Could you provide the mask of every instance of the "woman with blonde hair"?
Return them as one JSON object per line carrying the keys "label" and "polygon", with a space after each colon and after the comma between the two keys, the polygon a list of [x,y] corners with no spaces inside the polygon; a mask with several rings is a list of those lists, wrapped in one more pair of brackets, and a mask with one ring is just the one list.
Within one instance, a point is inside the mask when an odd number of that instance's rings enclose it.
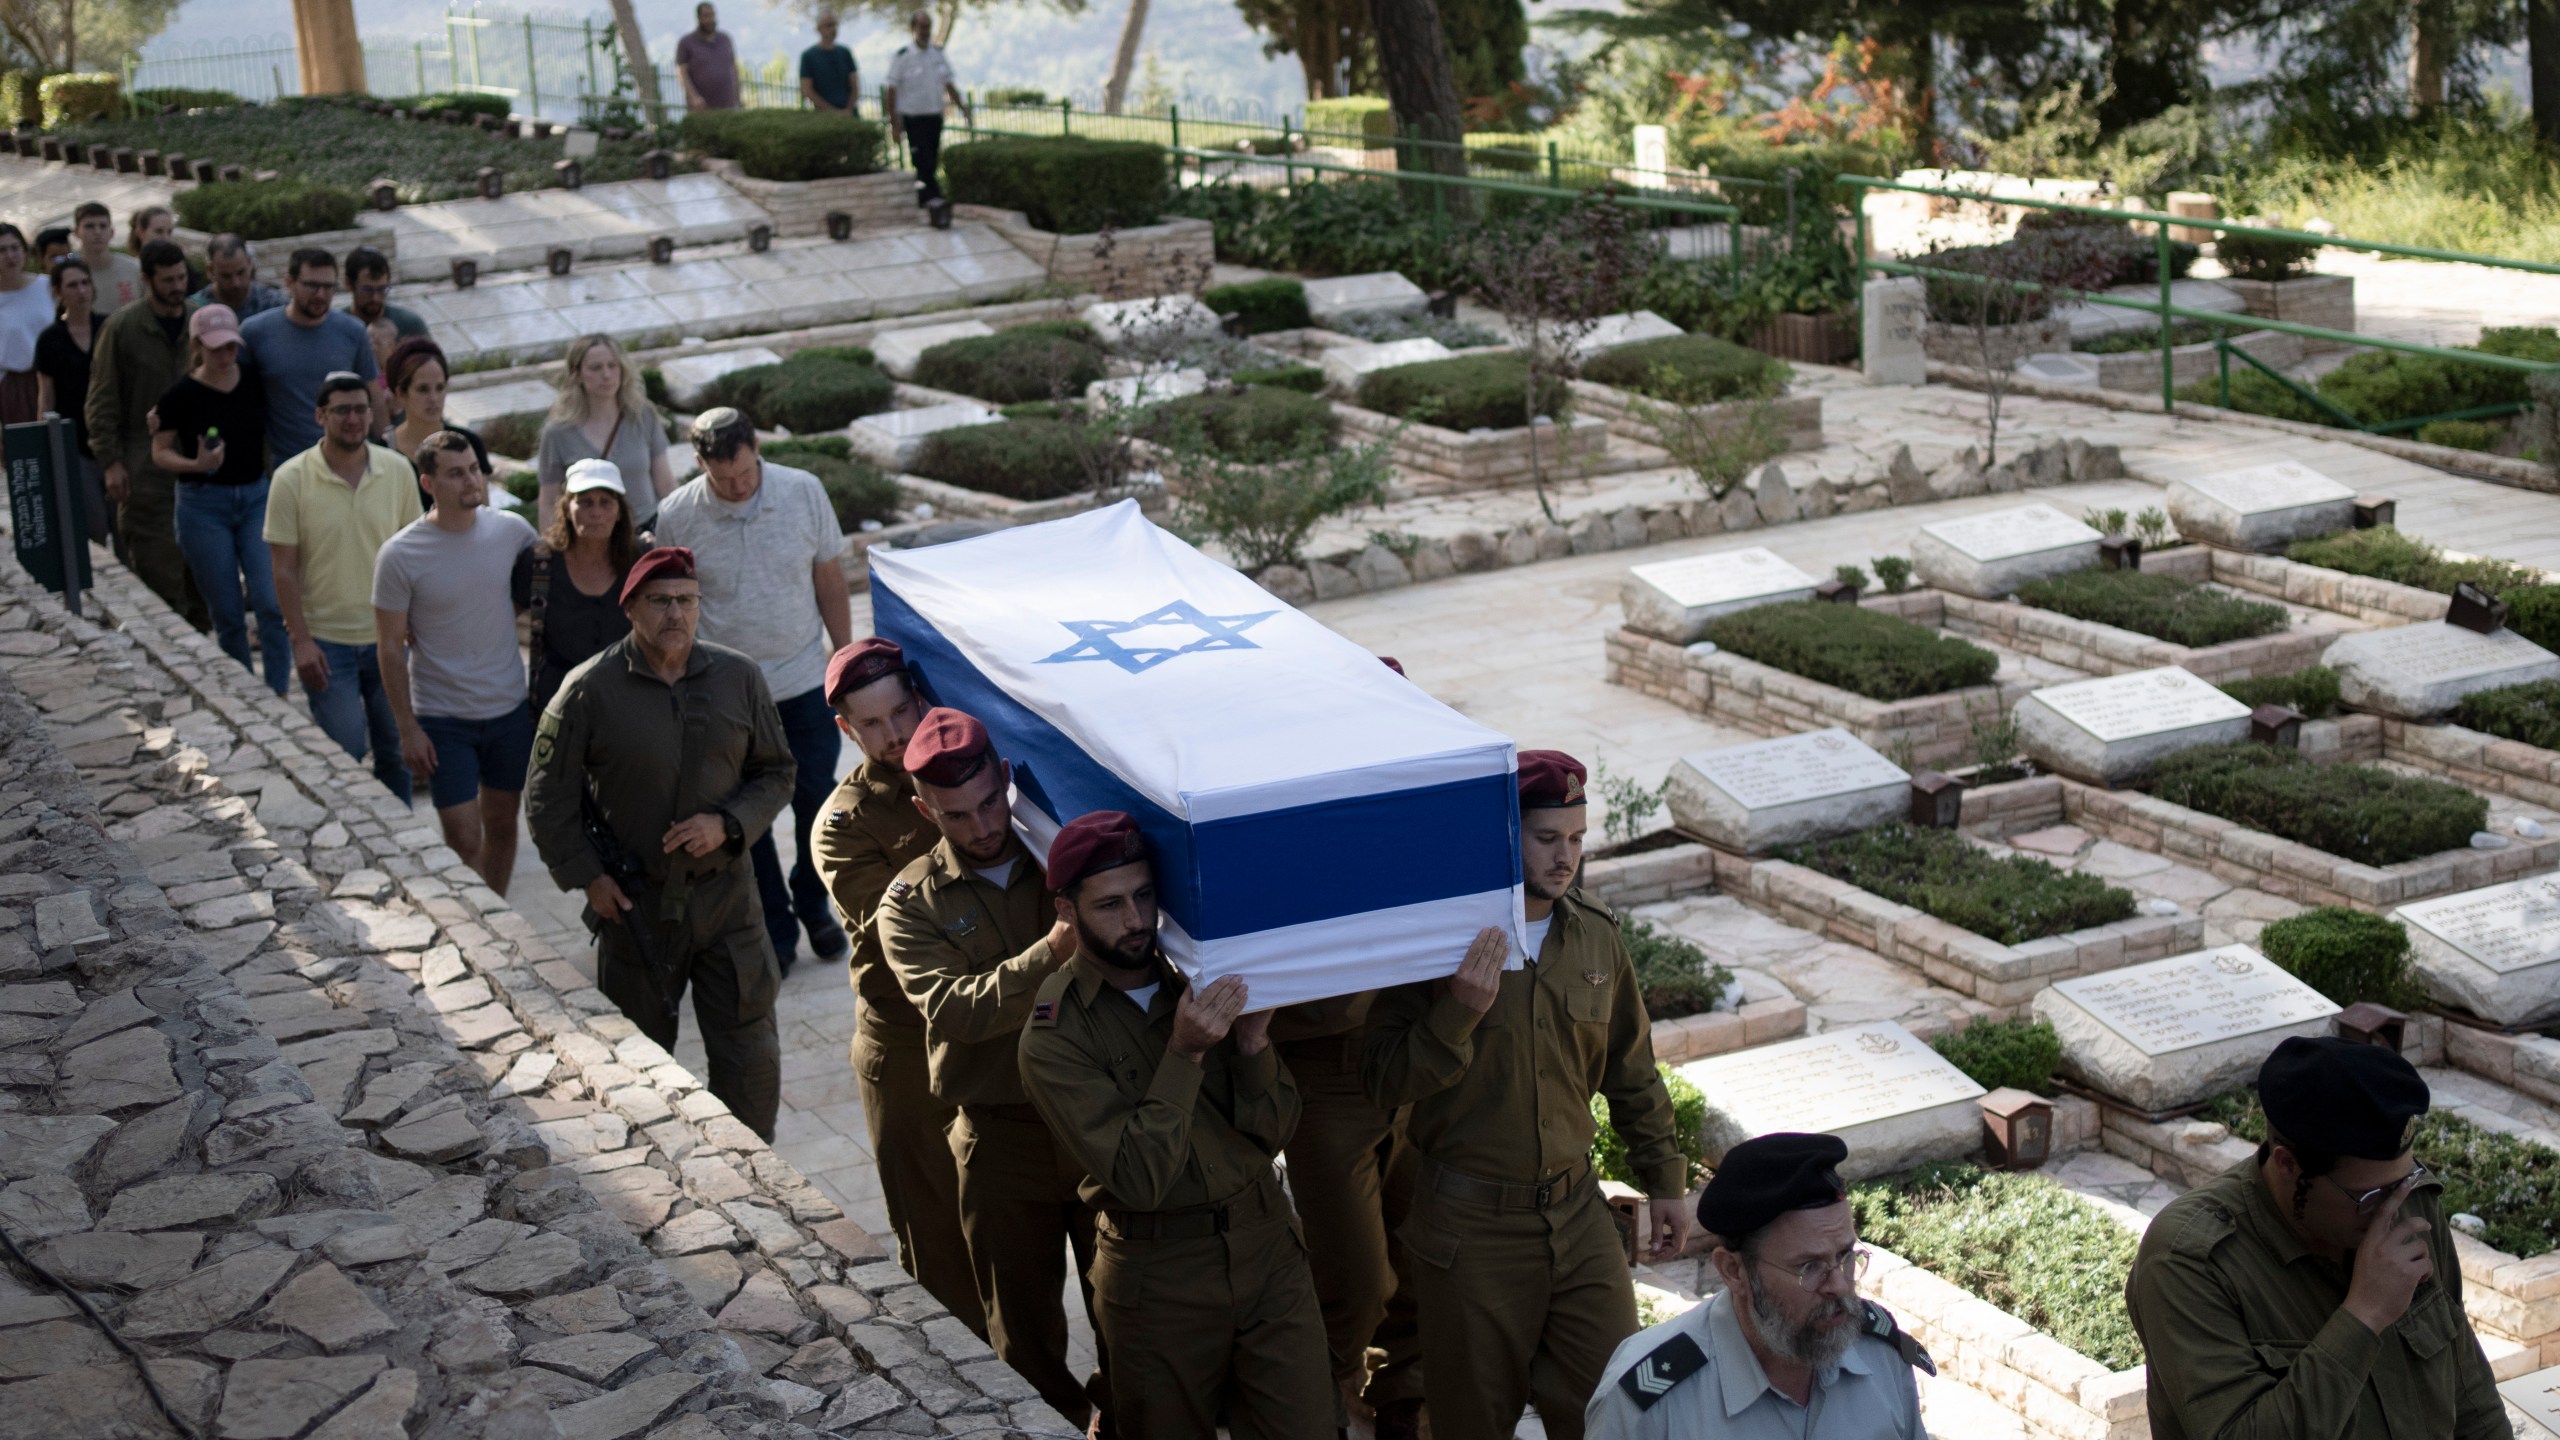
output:
{"label": "woman with blonde hair", "polygon": [[654,521],[660,499],[675,489],[675,477],[661,417],[646,398],[638,370],[629,364],[613,340],[600,333],[573,340],[567,349],[557,383],[560,394],[541,433],[536,461],[539,489],[538,514],[554,515],[563,495],[569,467],[576,461],[599,458],[612,462],[627,483],[626,499],[634,529],[646,530]]}

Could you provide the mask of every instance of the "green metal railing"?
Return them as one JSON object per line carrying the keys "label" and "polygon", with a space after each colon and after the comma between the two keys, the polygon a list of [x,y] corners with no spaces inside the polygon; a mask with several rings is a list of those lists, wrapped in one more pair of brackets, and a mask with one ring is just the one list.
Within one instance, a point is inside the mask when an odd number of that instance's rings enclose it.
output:
{"label": "green metal railing", "polygon": [[[1857,227],[1856,248],[1862,272],[1982,284],[2007,283],[2018,289],[2158,316],[2163,408],[2174,412],[2177,388],[2172,333],[2179,319],[2213,325],[2220,401],[2229,408],[2231,359],[2235,355],[2338,422],[2338,427],[2378,435],[2415,430],[2440,420],[2478,419],[2519,413],[2527,406],[2513,402],[2382,422],[2362,422],[2325,397],[2232,343],[2235,319],[2228,311],[2209,311],[2175,304],[2172,228],[2210,230],[2217,238],[2231,236],[2559,276],[2560,265],[2149,211],[2109,208],[1843,174],[1837,182],[1849,192]],[[1870,257],[1864,197],[1875,189],[2081,215],[2110,222],[2153,225],[2156,233],[2159,297],[2156,301],[2024,281],[1995,282],[1977,273]],[[2395,339],[2253,315],[2246,327],[2359,348],[2423,356],[2455,363],[2531,373],[2560,369],[2560,364]]]}

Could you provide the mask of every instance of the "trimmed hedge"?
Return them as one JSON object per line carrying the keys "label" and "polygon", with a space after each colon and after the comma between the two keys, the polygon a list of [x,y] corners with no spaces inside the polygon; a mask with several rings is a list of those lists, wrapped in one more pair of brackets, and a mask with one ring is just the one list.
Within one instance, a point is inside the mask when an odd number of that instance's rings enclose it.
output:
{"label": "trimmed hedge", "polygon": [[1989,684],[1998,671],[1999,657],[1988,649],[1893,615],[1855,605],[1802,601],[1754,607],[1711,620],[1705,638],[1745,658],[1877,700],[1900,700]]}
{"label": "trimmed hedge", "polygon": [[2503,589],[2499,595],[2511,608],[2506,628],[2545,648],[2560,652],[2560,585],[2529,584]]}
{"label": "trimmed hedge", "polygon": [[2487,824],[2488,801],[2464,789],[2436,779],[2406,776],[2363,764],[2316,764],[2291,748],[2243,741],[2179,751],[2156,764],[2148,789],[2155,797],[2367,865],[2386,866],[2469,846],[2469,837]]}
{"label": "trimmed hedge", "polygon": [[146,113],[174,113],[192,110],[236,107],[247,103],[241,96],[226,90],[206,88],[171,87],[154,87],[134,91],[128,98],[134,110]]}
{"label": "trimmed hedge", "polygon": [[1581,372],[1586,379],[1678,405],[1773,397],[1783,391],[1791,373],[1784,363],[1754,350],[1706,335],[1681,335],[1614,347],[1586,361]]}
{"label": "trimmed hedge", "polygon": [[2264,926],[2256,946],[2269,959],[2341,1007],[2369,1001],[2407,1012],[2427,1002],[2427,992],[2410,973],[2410,943],[2402,923],[2346,907],[2324,906]]}
{"label": "trimmed hedge", "polygon": [[12,70],[0,74],[0,125],[13,125],[20,121],[42,124],[43,111],[40,87],[43,76],[39,73],[21,70]]}
{"label": "trimmed hedge", "polygon": [[1703,950],[1678,936],[1655,928],[1645,920],[1630,918],[1621,923],[1621,939],[1630,957],[1648,1018],[1658,1021],[1705,1013],[1712,1010],[1734,980],[1730,970],[1712,962]]}
{"label": "trimmed hedge", "polygon": [[[1676,1144],[1687,1162],[1689,1183],[1694,1185],[1705,1169],[1704,1144],[1705,1096],[1695,1085],[1668,1065],[1657,1065],[1674,1108]],[[1644,1180],[1628,1168],[1625,1144],[1610,1122],[1607,1100],[1595,1093],[1589,1107],[1596,1126],[1589,1158],[1599,1178],[1639,1186]]]}
{"label": "trimmed hedge", "polygon": [[1375,140],[1392,139],[1397,129],[1390,102],[1379,96],[1355,96],[1309,100],[1304,108],[1302,129],[1319,143],[1329,143],[1352,135]]}
{"label": "trimmed hedge", "polygon": [[361,204],[358,196],[349,189],[297,180],[281,179],[269,181],[246,180],[199,185],[177,193],[173,205],[181,226],[213,233],[231,232],[253,241],[347,229],[353,225]]}
{"label": "trimmed hedge", "polygon": [[2053,1073],[2060,1059],[2059,1037],[2050,1021],[2020,1018],[2005,1020],[1982,1019],[1930,1041],[1933,1049],[1985,1090],[2015,1088],[2039,1094],[2050,1094]]}
{"label": "trimmed hedge", "polygon": [[1087,386],[1108,374],[1107,356],[1081,325],[1037,324],[1012,328],[993,335],[945,342],[925,350],[916,362],[916,385],[963,394],[1000,405],[1066,398],[1081,399]]}
{"label": "trimmed hedge", "polygon": [[511,102],[507,96],[467,91],[450,91],[426,94],[407,102],[406,108],[418,113],[434,115],[449,111],[458,111],[475,116],[489,116],[503,120],[511,114]]}
{"label": "trimmed hedge", "polygon": [[2013,1315],[2113,1372],[2144,1363],[2144,1349],[2124,1304],[2124,1286],[2139,1245],[2135,1233],[2053,1179],[2033,1173],[1996,1173],[1961,1163],[1919,1167],[1905,1176],[1852,1186],[1850,1194],[1860,1240],[1885,1248]]}
{"label": "trimmed hedge", "polygon": [[864,521],[893,522],[901,496],[897,484],[868,462],[852,456],[849,438],[841,435],[822,435],[769,441],[759,446],[762,457],[780,464],[808,471],[818,478],[832,506],[840,529],[849,533],[860,529]]}
{"label": "trimmed hedge", "polygon": [[2320,247],[2309,243],[2224,234],[2215,241],[2215,257],[2232,277],[2252,281],[2285,281],[2309,273],[2313,268]]}
{"label": "trimmed hedge", "polygon": [[[2531,1258],[2560,1248],[2560,1151],[2483,1128],[2452,1113],[2438,1109],[2422,1117],[2412,1145],[2444,1185],[2440,1203],[2445,1214],[2466,1213],[2480,1217],[2486,1225],[2481,1240],[2518,1258]],[[2269,1134],[2263,1109],[2254,1091],[2243,1090],[2215,1099],[2199,1117],[2226,1125],[2234,1136],[2263,1145]]]}
{"label": "trimmed hedge", "polygon": [[2498,737],[2548,749],[2560,749],[2560,681],[2542,681],[2475,692],[2459,701],[2451,716],[2456,724]]}
{"label": "trimmed hedge", "polygon": [[1267,279],[1212,287],[1201,294],[1201,302],[1217,315],[1239,315],[1249,335],[1306,327],[1311,322],[1302,282],[1277,276]]}
{"label": "trimmed hedge", "polygon": [[1320,367],[1299,363],[1290,363],[1267,369],[1237,370],[1229,378],[1240,385],[1276,387],[1313,395],[1321,391],[1327,382],[1326,374]]}
{"label": "trimmed hedge", "polygon": [[[2310,388],[2358,424],[2376,425],[2496,405],[2525,403],[2529,398],[2528,372],[2492,368],[2429,355],[2370,351],[2358,353],[2318,378]],[[2232,409],[2336,427],[2340,420],[2254,370],[2246,383],[2235,373],[2229,402]],[[2560,332],[2548,327],[2495,327],[2483,330],[2476,345],[2451,348],[2539,361],[2560,361]],[[2207,377],[2180,388],[2178,397],[2206,404],[2221,404],[2219,377]],[[2446,432],[2462,439],[2463,431]]]}
{"label": "trimmed hedge", "polygon": [[[1459,431],[1520,428],[1528,424],[1528,368],[1521,356],[1505,353],[1432,360],[1370,372],[1360,380],[1356,398],[1363,407],[1394,417]],[[1534,413],[1560,419],[1568,413],[1570,394],[1562,378],[1542,374]]]}
{"label": "trimmed hedge", "polygon": [[1212,451],[1231,459],[1250,460],[1288,453],[1306,445],[1331,440],[1339,433],[1340,419],[1329,403],[1293,389],[1255,385],[1241,391],[1213,391],[1180,397],[1147,408],[1140,419],[1140,432],[1151,439],[1169,442],[1191,428]]}
{"label": "trimmed hedge", "polygon": [[1062,419],[1021,418],[939,432],[926,438],[913,465],[914,474],[1021,501],[1044,500],[1081,492],[1093,483],[1086,463],[1092,443],[1081,424]]}
{"label": "trimmed hedge", "polygon": [[485,419],[476,427],[483,443],[493,455],[529,460],[538,455],[540,434],[548,419],[547,412],[536,410],[514,412]]}
{"label": "trimmed hedge", "polygon": [[2196,648],[2206,647],[2281,632],[2289,626],[2289,611],[2273,602],[2249,600],[2183,578],[2146,571],[2091,569],[2029,582],[2018,589],[2018,600],[2030,606]]}
{"label": "trimmed hedge", "polygon": [[1034,228],[1066,234],[1089,234],[1106,228],[1150,225],[1163,212],[1171,184],[1163,148],[1146,142],[1058,138],[978,139],[943,151],[941,159],[947,190],[953,201],[1021,211]]}
{"label": "trimmed hedge", "polygon": [[2133,895],[2094,876],[2062,872],[2043,860],[2023,855],[1995,856],[1952,831],[1894,823],[1837,839],[1780,851],[1779,857],[1926,913],[1996,942],[2012,945],[2131,918],[2136,908]]}
{"label": "trimmed hedge", "polygon": [[731,406],[743,411],[759,429],[786,429],[800,433],[837,430],[858,418],[893,408],[896,382],[869,363],[867,350],[815,349],[798,352],[780,363],[749,367],[720,376],[706,388],[703,409]]}
{"label": "trimmed hedge", "polygon": [[684,144],[711,155],[736,161],[747,176],[770,181],[791,182],[873,174],[882,169],[886,135],[878,123],[814,111],[744,109],[696,112],[685,116],[679,129]]}
{"label": "trimmed hedge", "polygon": [[2533,585],[2534,575],[2520,567],[2497,559],[2450,560],[2437,547],[2386,525],[2369,529],[2344,531],[2291,543],[2285,551],[2286,559],[2448,594],[2466,580],[2497,592]]}
{"label": "trimmed hedge", "polygon": [[2340,684],[2335,670],[2316,665],[2284,674],[2236,680],[2217,687],[2231,697],[2253,707],[2268,704],[2287,705],[2309,719],[2323,719],[2335,714],[2340,703]]}
{"label": "trimmed hedge", "polygon": [[91,120],[101,115],[111,119],[123,118],[127,110],[121,93],[122,81],[119,75],[99,72],[45,75],[38,86],[44,128],[51,129]]}

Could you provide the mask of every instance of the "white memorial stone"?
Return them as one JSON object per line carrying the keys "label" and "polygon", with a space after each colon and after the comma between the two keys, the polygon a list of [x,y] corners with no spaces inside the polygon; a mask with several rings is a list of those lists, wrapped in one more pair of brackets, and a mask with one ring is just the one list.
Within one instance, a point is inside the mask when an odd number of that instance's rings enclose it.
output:
{"label": "white memorial stone", "polygon": [[1204,370],[1188,368],[1176,370],[1156,370],[1130,376],[1114,377],[1092,382],[1085,391],[1085,399],[1090,403],[1106,404],[1124,409],[1200,393],[1207,389],[1210,380]]}
{"label": "white memorial stone", "polygon": [[1717,616],[1764,604],[1811,599],[1818,580],[1763,547],[1749,547],[1632,567],[1622,585],[1621,600],[1627,626],[1640,632],[1685,645],[1700,639],[1706,622]]}
{"label": "white memorial stone", "polygon": [[956,402],[932,406],[888,411],[856,419],[847,431],[854,454],[885,470],[903,471],[911,465],[925,438],[939,431],[1000,422],[1001,417],[988,407],[972,402]]}
{"label": "white memorial stone", "polygon": [[1331,326],[1358,317],[1394,317],[1420,315],[1428,306],[1429,295],[1420,287],[1399,273],[1386,272],[1305,280],[1303,288],[1310,319],[1317,326]]}
{"label": "white memorial stone", "polygon": [[594,158],[598,151],[600,135],[597,131],[581,128],[570,128],[563,133],[563,153],[565,158],[585,160]]}
{"label": "white memorial stone", "polygon": [[1330,386],[1345,396],[1355,396],[1361,379],[1371,372],[1451,357],[1451,352],[1436,339],[1418,337],[1390,342],[1338,346],[1325,350],[1320,361]]}
{"label": "white memorial stone", "polygon": [[[526,380],[472,389],[456,389],[449,394],[444,413],[453,424],[476,428],[510,414],[546,414],[559,397],[558,389],[545,380]],[[533,457],[509,457],[528,460]]]}
{"label": "white memorial stone", "polygon": [[1850,833],[1901,818],[1909,808],[1909,776],[1902,769],[1840,727],[1685,755],[1671,769],[1666,803],[1677,827],[1725,849],[1750,854]]}
{"label": "white memorial stone", "polygon": [[2142,1111],[2161,1111],[2199,1102],[2248,1081],[2278,1043],[2291,1036],[2323,1036],[2340,1007],[2248,946],[2236,944],[2056,982],[2031,1002],[2035,1015],[2052,1023],[2061,1040],[2063,1074]]}
{"label": "white memorial stone", "polygon": [[1093,331],[1098,341],[1108,348],[1132,342],[1157,344],[1218,335],[1221,323],[1216,313],[1195,297],[1187,295],[1166,295],[1127,301],[1102,302],[1086,307],[1078,317]]}
{"label": "white memorial stone", "polygon": [[1994,599],[2009,595],[2025,583],[2096,566],[2101,535],[2095,530],[2048,504],[2029,505],[1942,521],[1920,527],[1913,541],[1911,558],[1916,571],[1931,586],[1976,598]]}
{"label": "white memorial stone", "polygon": [[2441,620],[2345,635],[2329,646],[2320,662],[2338,672],[2342,700],[2352,707],[2406,720],[2431,720],[2449,713],[2462,698],[2476,691],[2560,678],[2560,657],[2508,629],[2485,635]]}
{"label": "white memorial stone", "polygon": [[972,320],[915,327],[889,331],[876,337],[870,347],[880,368],[898,380],[913,380],[920,355],[934,346],[956,340],[992,336],[996,331],[983,322]]}
{"label": "white memorial stone", "polygon": [[1711,1165],[1744,1139],[1779,1131],[1831,1133],[1844,1140],[1850,1153],[1840,1169],[1845,1178],[1860,1179],[1895,1172],[1926,1161],[1961,1158],[1980,1149],[1983,1123],[1976,1102],[1986,1091],[1912,1034],[1893,1022],[1872,1022],[1690,1063],[1679,1071],[1706,1096],[1705,1152]]}
{"label": "white memorial stone", "polygon": [[2517,1429],[2518,1440],[2560,1440],[2560,1365],[2542,1369],[2500,1383],[2497,1388],[2500,1395],[2515,1412],[2521,1413],[2533,1430]]}
{"label": "white memorial stone", "polygon": [[1687,333],[1678,326],[1650,310],[1600,316],[1591,330],[1574,345],[1574,354],[1586,359],[1603,351],[1638,342],[1677,336]]}
{"label": "white memorial stone", "polygon": [[2178,666],[2047,686],[2022,699],[2012,712],[2025,753],[2047,768],[2087,783],[2114,786],[2134,780],[2167,755],[2190,747],[2248,739],[2251,708]]}
{"label": "white memorial stone", "polygon": [[1926,382],[1926,358],[1921,344],[1925,322],[1925,291],[1921,280],[1909,277],[1869,280],[1863,288],[1861,364],[1864,375],[1874,383],[1916,385]]}
{"label": "white memorial stone", "polygon": [[2348,529],[2354,521],[2354,492],[2348,487],[2297,461],[2280,461],[2173,482],[2167,491],[2166,506],[2181,536],[2237,550],[2271,553],[2296,540]]}
{"label": "white memorial stone", "polygon": [[2508,1026],[2537,1025],[2560,1013],[2560,876],[2545,875],[2403,905],[2391,914],[2406,926],[2416,971],[2438,999],[2461,1006],[2481,1018]]}
{"label": "white memorial stone", "polygon": [[701,410],[706,400],[705,392],[716,379],[739,370],[782,362],[783,357],[763,345],[712,354],[687,356],[661,362],[657,365],[670,403],[676,410],[689,412]]}
{"label": "white memorial stone", "polygon": [[2095,357],[2072,352],[2046,352],[2029,355],[2016,362],[2014,368],[2018,376],[2037,383],[2095,389],[2101,385],[2102,371]]}

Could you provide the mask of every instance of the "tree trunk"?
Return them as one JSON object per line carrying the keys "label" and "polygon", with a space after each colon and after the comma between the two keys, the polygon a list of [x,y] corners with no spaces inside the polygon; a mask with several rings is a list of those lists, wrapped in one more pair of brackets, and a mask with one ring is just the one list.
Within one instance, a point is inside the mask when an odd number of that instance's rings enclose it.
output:
{"label": "tree trunk", "polygon": [[1103,96],[1103,113],[1116,115],[1121,113],[1128,84],[1136,63],[1148,11],[1149,0],[1129,0],[1113,63]]}
{"label": "tree trunk", "polygon": [[647,55],[644,37],[631,0],[610,0],[618,42],[644,111],[654,123],[659,117],[659,94],[656,72]]}
{"label": "tree trunk", "polygon": [[76,36],[76,0],[63,0],[62,7],[63,20],[62,39],[62,69],[67,72],[78,71]]}
{"label": "tree trunk", "polygon": [[294,0],[300,85],[303,95],[363,93],[366,88],[364,57],[350,0]]}
{"label": "tree trunk", "polygon": [[2408,70],[2408,98],[2413,111],[2440,108],[2445,100],[2445,73],[2443,49],[2435,18],[2428,14],[2426,0],[2419,0],[2412,6]]}
{"label": "tree trunk", "polygon": [[1395,117],[1421,139],[1446,144],[1399,148],[1399,168],[1464,175],[1462,110],[1450,54],[1436,0],[1368,0],[1377,41],[1383,86]]}
{"label": "tree trunk", "polygon": [[2560,146],[2560,0],[2527,0],[2526,11],[2530,105],[2536,134],[2547,145]]}

